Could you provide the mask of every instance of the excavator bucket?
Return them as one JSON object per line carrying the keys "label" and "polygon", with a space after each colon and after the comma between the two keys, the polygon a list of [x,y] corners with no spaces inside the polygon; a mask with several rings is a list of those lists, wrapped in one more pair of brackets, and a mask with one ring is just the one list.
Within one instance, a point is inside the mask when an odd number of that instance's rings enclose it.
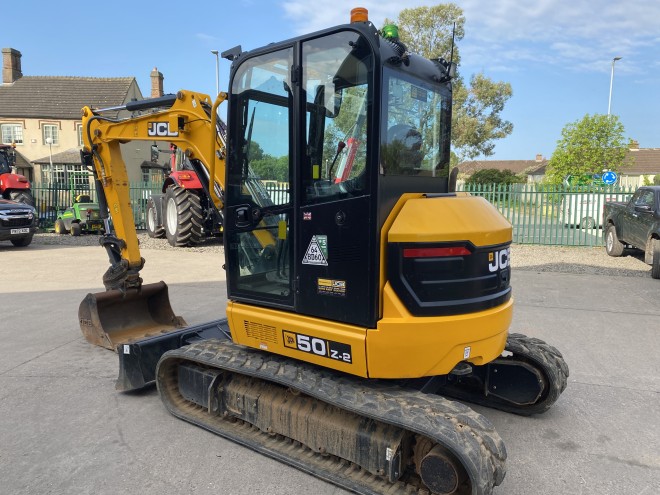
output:
{"label": "excavator bucket", "polygon": [[165,333],[187,326],[186,322],[180,317],[175,315],[170,305],[167,285],[162,281],[157,283],[142,285],[140,289],[129,289],[126,293],[116,290],[110,290],[102,293],[88,294],[81,303],[79,309],[79,321],[82,333],[88,342],[116,351],[119,345],[130,343],[143,338]]}

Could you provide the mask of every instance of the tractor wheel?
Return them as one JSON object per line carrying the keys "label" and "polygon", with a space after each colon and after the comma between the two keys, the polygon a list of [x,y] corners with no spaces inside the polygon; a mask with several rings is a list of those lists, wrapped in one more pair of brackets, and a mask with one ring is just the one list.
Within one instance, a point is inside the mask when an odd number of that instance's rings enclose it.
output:
{"label": "tractor wheel", "polygon": [[76,222],[71,224],[71,235],[74,236],[80,236],[82,232],[82,228],[81,224]]}
{"label": "tractor wheel", "polygon": [[31,234],[30,236],[17,239],[12,239],[11,242],[14,246],[19,247],[25,247],[29,245],[32,241],[33,237]]}
{"label": "tractor wheel", "polygon": [[623,254],[624,246],[618,239],[618,237],[616,233],[616,229],[614,225],[608,225],[605,236],[606,253],[610,256],[615,257],[621,256]]}
{"label": "tractor wheel", "polygon": [[62,219],[56,219],[54,226],[54,229],[55,233],[62,235],[67,233],[67,230],[64,223]]}
{"label": "tractor wheel", "polygon": [[168,240],[169,244],[175,247],[194,246],[200,242],[202,233],[202,211],[200,199],[196,194],[179,186],[173,185],[168,188],[165,195],[165,208],[164,221],[165,233]]}
{"label": "tractor wheel", "polygon": [[652,239],[652,250],[653,248],[652,254],[653,258],[652,259],[652,267],[651,274],[652,278],[656,279],[660,279],[660,240],[656,239]]}
{"label": "tractor wheel", "polygon": [[147,232],[150,238],[161,238],[165,237],[165,230],[163,226],[158,224],[158,217],[155,203],[153,199],[149,199],[147,206],[146,221]]}
{"label": "tractor wheel", "polygon": [[30,206],[34,206],[34,198],[30,190],[15,190],[10,192],[10,199],[19,202],[30,205]]}

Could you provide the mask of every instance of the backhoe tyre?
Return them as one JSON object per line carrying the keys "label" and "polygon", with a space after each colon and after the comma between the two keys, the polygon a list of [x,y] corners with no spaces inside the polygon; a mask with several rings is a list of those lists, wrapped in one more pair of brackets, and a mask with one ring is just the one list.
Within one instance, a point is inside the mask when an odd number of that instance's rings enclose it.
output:
{"label": "backhoe tyre", "polygon": [[10,192],[10,199],[19,202],[30,205],[30,206],[34,206],[34,198],[30,190],[16,190]]}
{"label": "backhoe tyre", "polygon": [[165,195],[165,205],[164,224],[166,236],[170,245],[177,247],[194,246],[200,242],[202,234],[202,211],[200,199],[196,194],[179,186],[173,185],[168,188]]}
{"label": "backhoe tyre", "polygon": [[652,239],[652,265],[651,274],[652,278],[656,279],[660,279],[660,240],[656,239]]}
{"label": "backhoe tyre", "polygon": [[155,203],[153,199],[149,199],[147,204],[146,223],[147,232],[150,238],[161,238],[165,237],[165,229],[162,225],[158,225],[158,214]]}
{"label": "backhoe tyre", "polygon": [[605,236],[605,243],[606,251],[608,255],[614,257],[618,257],[622,255],[624,250],[624,246],[618,239],[615,226],[610,224],[607,228]]}
{"label": "backhoe tyre", "polygon": [[62,235],[67,233],[68,232],[62,219],[56,219],[54,226],[54,230],[56,234]]}
{"label": "backhoe tyre", "polygon": [[82,232],[82,227],[80,223],[72,223],[71,227],[71,231],[70,231],[72,236],[80,236]]}
{"label": "backhoe tyre", "polygon": [[29,237],[25,237],[17,239],[12,239],[11,242],[14,246],[19,247],[25,247],[29,245],[32,242],[33,236],[27,236]]}

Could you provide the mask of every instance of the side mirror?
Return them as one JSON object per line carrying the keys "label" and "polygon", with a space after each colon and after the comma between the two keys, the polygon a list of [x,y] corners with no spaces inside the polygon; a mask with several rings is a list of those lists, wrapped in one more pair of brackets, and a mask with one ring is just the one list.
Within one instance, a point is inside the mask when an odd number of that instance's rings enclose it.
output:
{"label": "side mirror", "polygon": [[652,211],[651,210],[651,207],[648,205],[636,205],[634,209],[635,209],[635,211],[643,213]]}

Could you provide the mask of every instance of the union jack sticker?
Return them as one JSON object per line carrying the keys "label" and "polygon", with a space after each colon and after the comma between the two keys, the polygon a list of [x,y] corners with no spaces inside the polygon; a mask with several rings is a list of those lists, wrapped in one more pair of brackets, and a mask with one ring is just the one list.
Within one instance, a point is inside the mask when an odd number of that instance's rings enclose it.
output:
{"label": "union jack sticker", "polygon": [[303,220],[312,220],[312,213],[310,212],[303,212]]}

